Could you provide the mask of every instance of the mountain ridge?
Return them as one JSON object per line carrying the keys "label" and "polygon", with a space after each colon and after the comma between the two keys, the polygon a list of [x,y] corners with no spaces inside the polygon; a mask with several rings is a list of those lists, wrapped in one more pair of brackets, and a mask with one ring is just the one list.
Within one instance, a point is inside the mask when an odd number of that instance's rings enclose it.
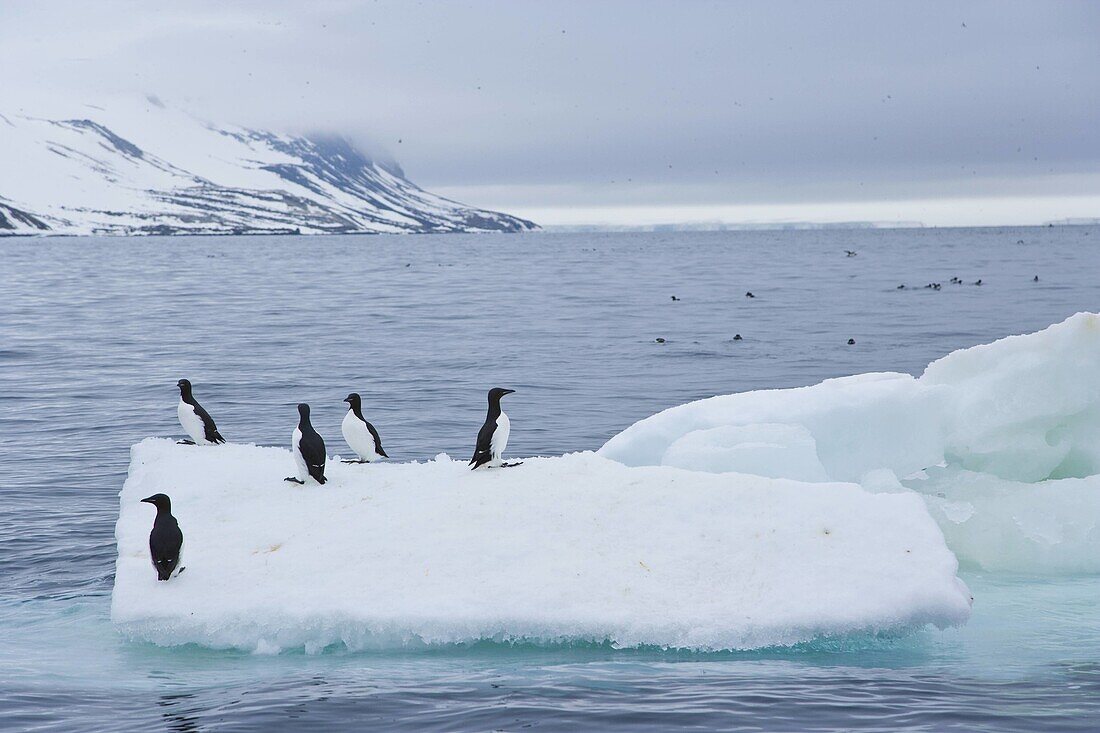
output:
{"label": "mountain ridge", "polygon": [[103,235],[432,233],[436,232],[527,231],[539,228],[532,222],[498,212],[471,207],[431,193],[411,182],[396,161],[377,161],[342,136],[324,133],[293,135],[235,126],[216,126],[156,104],[117,122],[101,120],[106,113],[53,119],[0,114],[0,235]]}

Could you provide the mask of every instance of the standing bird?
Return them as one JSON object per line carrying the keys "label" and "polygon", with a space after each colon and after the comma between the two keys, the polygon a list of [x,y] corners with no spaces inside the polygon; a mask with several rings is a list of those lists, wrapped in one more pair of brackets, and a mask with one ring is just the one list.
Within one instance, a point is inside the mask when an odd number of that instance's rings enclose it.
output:
{"label": "standing bird", "polygon": [[225,439],[220,435],[214,422],[209,414],[193,397],[191,383],[186,379],[181,379],[176,383],[180,390],[180,401],[177,408],[178,419],[185,432],[190,436],[191,440],[185,440],[180,443],[189,444],[208,445],[225,443]]}
{"label": "standing bird", "polygon": [[488,393],[488,411],[486,419],[478,434],[475,451],[470,461],[473,470],[483,465],[493,467],[505,465],[502,461],[502,455],[506,447],[510,432],[510,422],[507,416],[501,409],[500,402],[502,397],[515,391],[498,387],[491,389]]}
{"label": "standing bird", "polygon": [[171,513],[171,500],[166,494],[159,493],[141,500],[141,502],[153,504],[156,508],[157,512],[149,539],[149,544],[152,564],[156,568],[159,581],[166,581],[184,571],[180,564],[183,542],[183,534],[176,519]]}
{"label": "standing bird", "polygon": [[348,445],[359,455],[359,461],[344,461],[350,463],[369,463],[380,458],[389,458],[382,447],[379,434],[373,425],[364,418],[361,405],[361,396],[357,393],[351,393],[343,401],[348,403],[350,408],[343,420],[341,426],[343,436]]}
{"label": "standing bird", "polygon": [[315,431],[310,422],[310,408],[308,404],[302,403],[297,405],[300,418],[299,422],[292,434],[292,451],[298,471],[296,477],[288,477],[284,480],[304,485],[307,476],[311,477],[319,484],[323,485],[326,481],[324,472],[326,461],[326,451],[324,442],[320,435]]}

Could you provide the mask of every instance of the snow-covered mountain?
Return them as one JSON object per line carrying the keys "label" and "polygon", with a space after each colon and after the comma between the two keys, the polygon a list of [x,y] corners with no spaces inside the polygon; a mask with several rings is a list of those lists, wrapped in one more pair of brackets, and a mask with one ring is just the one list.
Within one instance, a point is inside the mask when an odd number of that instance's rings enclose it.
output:
{"label": "snow-covered mountain", "polygon": [[323,135],[294,136],[238,127],[215,126],[161,105],[154,99],[135,113],[120,114],[99,108],[85,108],[81,117],[46,119],[26,115],[0,114],[0,234],[113,235],[271,233],[412,233],[474,231],[522,231],[538,228],[531,222],[501,213],[477,209],[428,193],[408,180],[397,163],[375,161],[342,137]]}

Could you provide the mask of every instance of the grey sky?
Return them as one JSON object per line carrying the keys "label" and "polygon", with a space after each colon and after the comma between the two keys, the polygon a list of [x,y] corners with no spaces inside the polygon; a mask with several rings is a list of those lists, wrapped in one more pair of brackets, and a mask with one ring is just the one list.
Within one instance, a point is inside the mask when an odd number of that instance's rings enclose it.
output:
{"label": "grey sky", "polygon": [[[632,209],[670,218],[806,218],[826,203],[854,218],[932,218],[936,224],[975,220],[974,199],[1000,200],[990,211],[1017,212],[1017,202],[1035,201],[1035,215],[1100,216],[1100,3],[1018,2],[935,3],[495,2],[128,3],[28,2],[0,5],[0,61],[8,102],[32,112],[130,94],[156,94],[166,102],[216,120],[268,127],[333,130],[395,156],[420,185],[476,203],[561,221],[632,219]],[[943,212],[924,216],[907,202],[940,200]]]}

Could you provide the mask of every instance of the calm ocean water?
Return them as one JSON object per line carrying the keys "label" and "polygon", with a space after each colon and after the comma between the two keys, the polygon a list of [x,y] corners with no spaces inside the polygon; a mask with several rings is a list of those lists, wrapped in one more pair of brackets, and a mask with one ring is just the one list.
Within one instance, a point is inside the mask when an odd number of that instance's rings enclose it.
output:
{"label": "calm ocean water", "polygon": [[662,408],[718,393],[809,384],[833,376],[877,370],[918,371],[950,350],[1044,327],[1080,310],[1100,310],[1100,227],[1061,228],[558,235],[0,240],[0,730],[91,731],[667,729],[802,730],[1096,730],[1100,720],[1100,578],[1015,576],[963,572],[976,597],[973,619],[964,629],[748,653],[700,654],[587,646],[544,648],[493,645],[416,651],[260,656],[190,647],[167,649],[122,641],[108,621],[117,501],[132,444],[149,435],[177,436],[175,381],[187,376],[229,440],[285,445],[296,420],[295,402],[310,401],[317,430],[338,446],[343,395],[359,390],[395,461],[469,452],[484,413],[484,391],[495,384],[511,387],[512,456],[592,449],[629,424]]}

